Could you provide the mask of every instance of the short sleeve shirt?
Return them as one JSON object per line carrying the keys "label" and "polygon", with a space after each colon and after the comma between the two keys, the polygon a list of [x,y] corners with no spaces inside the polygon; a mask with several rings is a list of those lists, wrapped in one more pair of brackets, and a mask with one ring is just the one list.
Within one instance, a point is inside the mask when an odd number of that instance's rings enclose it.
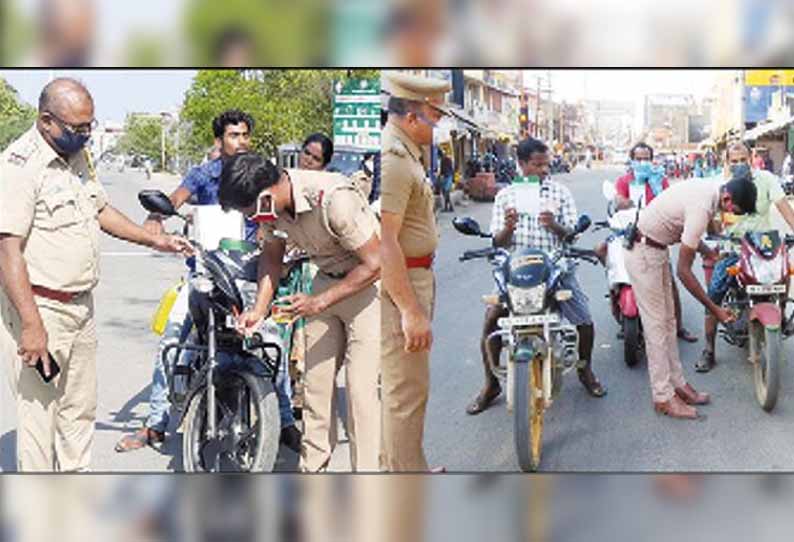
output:
{"label": "short sleeve shirt", "polygon": [[[180,186],[188,190],[190,194],[196,197],[196,203],[199,205],[217,205],[219,202],[219,192],[220,178],[222,170],[222,159],[218,158],[195,167],[187,173]],[[251,242],[256,242],[256,234],[258,229],[258,225],[246,219],[245,225],[246,229],[246,239]]]}
{"label": "short sleeve shirt", "polygon": [[347,273],[362,262],[355,252],[374,236],[378,235],[378,221],[365,198],[346,176],[335,173],[288,169],[287,173],[291,181],[294,201],[295,218],[284,212],[275,222],[263,225],[265,235],[270,238],[277,229],[287,234],[287,241],[305,251],[322,272],[334,275]]}
{"label": "short sleeve shirt", "polygon": [[23,239],[23,254],[32,284],[60,291],[81,292],[93,289],[99,281],[99,213],[108,203],[108,196],[89,165],[86,153],[82,151],[66,160],[58,155],[43,138],[34,126],[0,154],[0,233],[14,235]]}
{"label": "short sleeve shirt", "polygon": [[[615,184],[615,187],[617,194],[627,199],[631,199],[630,186],[634,179],[633,172],[630,171],[618,179]],[[650,183],[645,183],[645,206],[653,200],[656,195],[654,194]],[[666,190],[669,186],[668,178],[664,178],[662,182],[662,189]]]}
{"label": "short sleeve shirt", "polygon": [[396,214],[402,216],[402,226],[398,236],[398,241],[406,257],[422,257],[432,254],[436,249],[438,242],[438,233],[435,220],[433,188],[428,180],[421,161],[422,151],[400,128],[390,122],[385,127],[382,134],[381,182],[381,211]]}
{"label": "short sleeve shirt", "polygon": [[[561,246],[561,241],[558,236],[541,225],[537,216],[520,214],[512,240],[511,251],[521,248],[534,248],[548,252],[552,252]],[[574,199],[569,189],[565,186],[546,178],[542,181],[540,189],[541,207],[545,205],[556,209],[555,221],[564,227],[570,229],[576,225],[577,219],[577,211]],[[515,191],[515,187],[511,185],[502,189],[497,193],[492,210],[491,233],[495,235],[504,229],[506,209],[517,207],[517,197]]]}
{"label": "short sleeve shirt", "polygon": [[775,229],[772,220],[772,211],[774,204],[784,198],[785,194],[780,185],[780,180],[776,175],[764,170],[754,170],[751,175],[757,190],[756,213],[751,215],[740,216],[738,222],[726,229],[726,234],[740,236],[749,231],[761,231]]}
{"label": "short sleeve shirt", "polygon": [[679,242],[696,249],[708,226],[718,209],[720,190],[724,180],[706,180],[701,182],[685,182],[677,183],[661,193],[646,207],[641,211],[638,224],[640,232],[659,244],[670,246]]}

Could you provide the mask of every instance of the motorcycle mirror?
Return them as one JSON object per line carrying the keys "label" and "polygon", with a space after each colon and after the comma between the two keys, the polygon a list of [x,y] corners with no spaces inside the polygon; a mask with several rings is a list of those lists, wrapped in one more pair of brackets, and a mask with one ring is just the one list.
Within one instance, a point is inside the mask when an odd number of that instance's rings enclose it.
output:
{"label": "motorcycle mirror", "polygon": [[474,236],[483,236],[479,223],[471,217],[455,217],[453,220],[453,225],[457,231],[465,235]]}
{"label": "motorcycle mirror", "polygon": [[138,193],[138,197],[139,201],[144,208],[151,213],[154,213],[166,216],[176,216],[178,214],[171,201],[161,190],[144,190]]}
{"label": "motorcycle mirror", "polygon": [[587,214],[583,214],[579,216],[579,217],[575,227],[575,234],[579,234],[587,230],[591,226],[592,222],[590,218]]}
{"label": "motorcycle mirror", "polygon": [[607,201],[612,201],[616,197],[617,193],[614,184],[608,180],[604,180],[602,186],[602,193]]}

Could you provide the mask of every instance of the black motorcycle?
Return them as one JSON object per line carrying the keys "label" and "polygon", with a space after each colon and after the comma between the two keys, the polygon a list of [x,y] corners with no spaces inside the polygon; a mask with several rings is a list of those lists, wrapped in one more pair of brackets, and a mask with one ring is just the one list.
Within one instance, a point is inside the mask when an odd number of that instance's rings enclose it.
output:
{"label": "black motorcycle", "polygon": [[506,184],[510,184],[517,175],[517,168],[515,160],[511,157],[506,157],[499,160],[497,167],[496,180],[497,183]]}
{"label": "black motorcycle", "polygon": [[[258,254],[235,250],[205,250],[197,241],[191,241],[195,250],[198,270],[189,280],[189,315],[195,330],[195,341],[183,340],[164,349],[162,353],[164,365],[168,368],[172,350],[177,350],[173,359],[180,359],[182,352],[189,353],[189,365],[175,367],[183,378],[187,389],[181,423],[183,427],[183,467],[188,472],[209,472],[230,471],[249,472],[272,471],[279,449],[280,419],[274,386],[283,347],[269,335],[267,342],[259,332],[246,339],[236,330],[235,317],[255,301],[256,293]],[[165,216],[179,216],[168,197],[160,191],[146,190],[139,193],[139,201],[147,211]],[[171,390],[174,371],[166,369]],[[188,223],[185,218],[185,234]]]}
{"label": "black motorcycle", "polygon": [[555,155],[550,164],[550,172],[553,174],[566,173],[570,173],[571,168],[569,164],[559,155]]}
{"label": "black motorcycle", "polygon": [[[577,259],[599,265],[595,251],[576,248],[571,245],[575,237],[589,228],[591,221],[587,215],[581,215],[573,233],[554,254],[549,254],[539,249],[525,248],[511,254],[505,249],[492,247],[464,252],[459,261],[485,258],[493,267],[493,276],[499,294],[492,296],[484,296],[483,301],[489,305],[502,306],[508,310],[509,316],[498,320],[499,329],[485,340],[499,338],[508,347],[506,368],[497,367],[497,360],[489,360],[490,369],[497,378],[507,381],[507,405],[514,418],[514,441],[520,467],[525,472],[536,471],[540,465],[544,414],[560,392],[562,375],[576,367],[578,362],[578,332],[575,326],[562,324],[558,304],[571,298],[573,292],[562,288],[561,281],[565,276],[574,272]],[[471,218],[460,217],[453,220],[454,227],[464,235],[491,238],[489,234],[482,233],[479,224]]]}

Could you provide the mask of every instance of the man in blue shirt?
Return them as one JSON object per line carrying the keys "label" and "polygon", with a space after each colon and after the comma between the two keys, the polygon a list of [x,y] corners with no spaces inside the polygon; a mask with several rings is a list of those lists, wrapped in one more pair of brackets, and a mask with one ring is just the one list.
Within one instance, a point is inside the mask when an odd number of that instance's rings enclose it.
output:
{"label": "man in blue shirt", "polygon": [[[220,152],[220,156],[190,170],[180,185],[169,197],[177,210],[188,201],[198,205],[217,205],[219,184],[223,162],[230,156],[250,150],[251,133],[254,127],[254,122],[251,116],[239,110],[228,110],[216,117],[212,123],[216,146]],[[168,385],[162,360],[162,353],[167,346],[179,340],[187,311],[187,289],[183,288],[172,309],[167,327],[160,342],[155,361],[150,397],[150,413],[143,427],[134,434],[124,436],[116,445],[116,451],[123,452],[139,449],[149,444],[163,442],[169,419],[170,403],[168,397]],[[300,448],[300,434],[295,425],[290,402],[289,376],[282,371],[276,384],[280,407],[282,431],[282,442],[297,452]],[[144,228],[151,232],[163,232],[162,216],[150,215],[144,223]],[[258,225],[246,219],[246,239],[256,243]]]}

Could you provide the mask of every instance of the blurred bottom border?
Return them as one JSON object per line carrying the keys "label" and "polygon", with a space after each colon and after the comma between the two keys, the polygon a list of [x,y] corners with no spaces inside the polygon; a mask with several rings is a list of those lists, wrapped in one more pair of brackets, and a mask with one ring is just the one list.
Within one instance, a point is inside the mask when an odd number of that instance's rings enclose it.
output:
{"label": "blurred bottom border", "polygon": [[196,541],[448,541],[567,541],[746,540],[778,540],[786,538],[794,497],[794,476],[783,474],[601,474],[473,475],[229,475],[205,476],[161,475],[3,476],[0,480],[1,499],[0,542],[133,540]]}

